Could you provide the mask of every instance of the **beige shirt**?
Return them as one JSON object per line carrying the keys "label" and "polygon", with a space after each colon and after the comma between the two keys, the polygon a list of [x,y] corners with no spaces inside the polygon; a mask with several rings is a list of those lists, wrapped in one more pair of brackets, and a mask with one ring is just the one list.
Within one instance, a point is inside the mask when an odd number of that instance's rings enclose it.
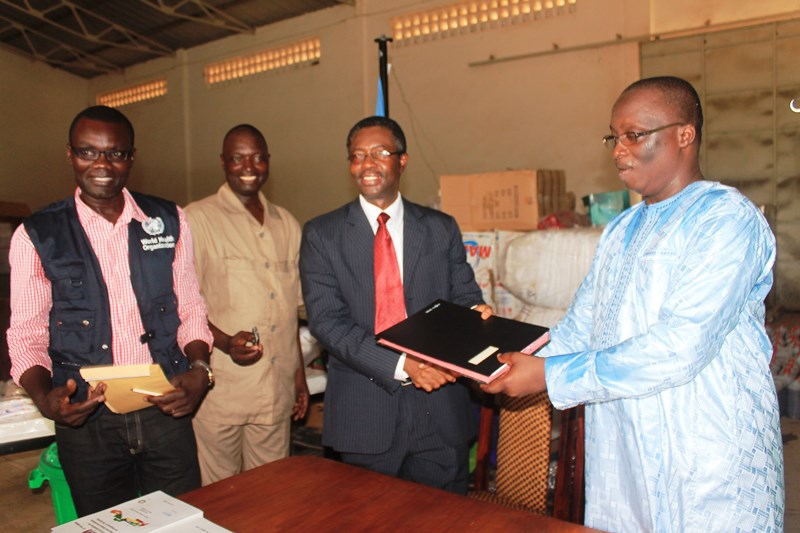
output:
{"label": "beige shirt", "polygon": [[216,382],[199,408],[198,418],[221,424],[278,424],[288,419],[295,400],[294,375],[299,363],[299,349],[297,335],[297,309],[302,303],[298,267],[301,230],[298,221],[286,210],[271,203],[259,192],[259,198],[266,211],[263,226],[248,212],[226,183],[213,195],[189,205],[185,209],[194,238],[195,263],[201,291],[207,305],[209,320],[228,335],[257,326],[264,349],[264,356],[252,366],[240,366],[233,362],[229,355],[217,349],[212,350],[211,360]]}

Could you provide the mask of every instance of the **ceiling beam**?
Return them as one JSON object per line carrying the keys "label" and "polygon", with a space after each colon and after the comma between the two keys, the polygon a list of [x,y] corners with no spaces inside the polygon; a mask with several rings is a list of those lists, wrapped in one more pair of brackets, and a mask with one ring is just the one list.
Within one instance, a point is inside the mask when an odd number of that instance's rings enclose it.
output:
{"label": "ceiling beam", "polygon": [[[56,3],[44,9],[37,9],[31,5],[30,0],[23,0],[23,5],[9,0],[0,0],[0,4],[7,6],[55,27],[60,30],[89,42],[106,46],[131,50],[151,54],[155,56],[164,56],[172,54],[173,50],[154,40],[127,29],[68,0],[57,0]],[[61,23],[58,19],[68,18],[79,30]],[[100,27],[99,31],[90,31],[87,22],[93,27]]]}
{"label": "ceiling beam", "polygon": [[[80,69],[92,74],[104,74],[120,72],[120,69],[111,63],[91,54],[81,51],[10,19],[0,16],[0,36],[4,33],[11,31],[17,31],[27,46],[27,51],[15,46],[0,42],[0,46],[15,52],[20,53],[55,66],[59,66],[69,69]],[[34,41],[46,41],[53,44],[46,50],[41,50],[42,46],[37,46]],[[73,59],[68,60],[57,57],[65,54]]]}
{"label": "ceiling beam", "polygon": [[170,2],[163,0],[138,0],[142,3],[166,15],[183,19],[228,30],[237,33],[255,33],[255,28],[232,16],[203,0],[174,0]]}

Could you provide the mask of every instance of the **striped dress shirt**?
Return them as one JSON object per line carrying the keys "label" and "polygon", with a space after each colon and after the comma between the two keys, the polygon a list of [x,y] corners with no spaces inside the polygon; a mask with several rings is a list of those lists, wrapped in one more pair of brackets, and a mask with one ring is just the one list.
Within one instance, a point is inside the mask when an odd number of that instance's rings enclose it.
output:
{"label": "striped dress shirt", "polygon": [[[108,290],[111,318],[113,363],[117,365],[148,364],[153,362],[148,346],[139,340],[144,329],[130,278],[130,269],[128,247],[128,223],[142,223],[148,218],[135,202],[127,189],[123,189],[125,206],[117,221],[113,224],[94,211],[80,199],[80,189],[75,190],[75,203],[79,220],[95,252]],[[52,363],[48,354],[49,336],[49,315],[52,305],[51,285],[45,274],[41,261],[24,226],[20,224],[12,238],[9,256],[11,270],[11,319],[7,337],[12,367],[11,373],[16,384],[24,372],[34,366],[42,366],[52,373]],[[183,211],[179,208],[180,237],[176,245],[173,266],[173,282],[181,322],[177,332],[178,345],[182,347],[194,340],[202,340],[212,347],[213,337],[207,325],[207,309],[201,296],[195,272],[191,234]]]}

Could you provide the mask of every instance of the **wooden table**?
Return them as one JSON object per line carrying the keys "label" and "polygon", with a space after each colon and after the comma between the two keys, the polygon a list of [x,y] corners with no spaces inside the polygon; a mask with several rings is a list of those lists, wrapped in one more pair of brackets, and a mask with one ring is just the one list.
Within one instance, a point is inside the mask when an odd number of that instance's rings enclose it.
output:
{"label": "wooden table", "polygon": [[180,499],[203,510],[206,518],[237,533],[276,531],[322,531],[349,532],[407,531],[554,532],[585,532],[594,530],[552,518],[509,509],[493,504],[479,501],[315,456],[293,456],[268,464],[182,495]]}

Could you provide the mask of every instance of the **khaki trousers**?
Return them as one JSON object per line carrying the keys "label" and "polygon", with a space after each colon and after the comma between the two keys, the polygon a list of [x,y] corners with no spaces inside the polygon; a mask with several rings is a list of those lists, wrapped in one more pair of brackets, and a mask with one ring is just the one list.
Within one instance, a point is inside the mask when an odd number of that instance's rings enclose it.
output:
{"label": "khaki trousers", "polygon": [[197,441],[198,455],[203,486],[239,473],[288,456],[290,447],[290,421],[288,417],[284,423],[273,425],[246,424],[242,425],[229,425],[219,424],[195,418],[193,424]]}

